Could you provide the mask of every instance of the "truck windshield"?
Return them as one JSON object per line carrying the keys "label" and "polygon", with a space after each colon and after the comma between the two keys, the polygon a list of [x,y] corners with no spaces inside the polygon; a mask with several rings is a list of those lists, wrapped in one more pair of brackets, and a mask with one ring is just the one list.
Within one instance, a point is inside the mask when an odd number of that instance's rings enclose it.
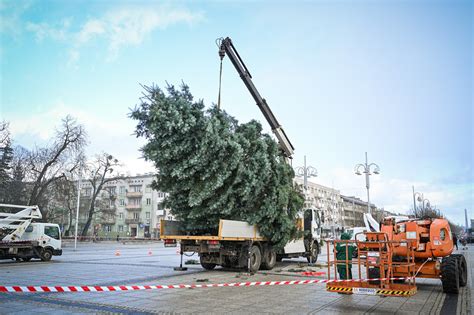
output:
{"label": "truck windshield", "polygon": [[44,230],[45,235],[46,235],[52,238],[60,240],[60,236],[58,227],[52,226],[46,226],[45,225]]}

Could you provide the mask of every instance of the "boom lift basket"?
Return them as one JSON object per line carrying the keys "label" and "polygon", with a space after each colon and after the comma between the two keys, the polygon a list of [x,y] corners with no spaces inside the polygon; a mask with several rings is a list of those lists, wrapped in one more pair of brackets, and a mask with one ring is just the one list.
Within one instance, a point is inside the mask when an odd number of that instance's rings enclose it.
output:
{"label": "boom lift basket", "polygon": [[[356,234],[355,240],[327,240],[328,266],[328,282],[326,285],[326,291],[337,292],[347,294],[358,294],[388,296],[409,296],[414,295],[417,291],[415,280],[415,276],[416,270],[414,258],[414,249],[410,244],[411,240],[395,241],[389,241],[386,233],[380,232],[366,232]],[[337,267],[345,268],[346,274],[350,274],[349,270],[353,263],[356,269],[358,277],[353,279],[340,279],[338,274]],[[406,260],[398,262],[392,259],[395,248],[400,246],[408,248]],[[338,260],[336,256],[336,247],[338,244],[346,250],[345,260]],[[393,274],[394,268],[402,268],[407,271],[406,276],[395,278]],[[349,256],[349,246],[355,246],[357,250],[357,260]],[[364,234],[366,241],[358,241],[358,234]]]}

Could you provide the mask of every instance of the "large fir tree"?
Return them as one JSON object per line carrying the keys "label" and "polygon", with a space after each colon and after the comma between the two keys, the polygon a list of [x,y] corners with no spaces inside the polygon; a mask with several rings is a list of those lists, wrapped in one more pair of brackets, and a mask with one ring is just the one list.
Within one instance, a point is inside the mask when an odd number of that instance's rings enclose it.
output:
{"label": "large fir tree", "polygon": [[186,229],[192,233],[216,233],[219,219],[243,220],[259,226],[261,234],[272,241],[275,247],[281,247],[296,234],[295,220],[298,210],[303,206],[303,198],[293,183],[294,172],[282,156],[278,145],[269,135],[262,133],[262,124],[253,120],[242,125],[224,111],[220,111],[215,107],[205,110],[203,100],[195,101],[187,86],[183,84],[179,90],[169,84],[166,89],[166,93],[157,87],[145,87],[145,93],[141,103],[129,115],[138,122],[136,130],[137,136],[147,137],[148,143],[142,148],[146,159],[153,161],[158,170],[157,179],[154,184],[156,188],[169,194],[166,203],[176,217],[186,225]]}

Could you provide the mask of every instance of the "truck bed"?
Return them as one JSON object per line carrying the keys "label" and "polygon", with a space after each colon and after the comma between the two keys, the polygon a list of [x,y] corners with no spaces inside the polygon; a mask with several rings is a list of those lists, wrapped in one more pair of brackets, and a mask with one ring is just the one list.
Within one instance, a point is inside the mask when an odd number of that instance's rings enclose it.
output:
{"label": "truck bed", "polygon": [[161,220],[160,229],[160,238],[163,239],[188,240],[207,240],[230,241],[264,241],[265,239],[260,235],[256,226],[248,224],[247,222],[231,220],[223,220],[221,219],[219,223],[218,235],[188,235],[184,229],[181,226],[180,222],[168,220]]}

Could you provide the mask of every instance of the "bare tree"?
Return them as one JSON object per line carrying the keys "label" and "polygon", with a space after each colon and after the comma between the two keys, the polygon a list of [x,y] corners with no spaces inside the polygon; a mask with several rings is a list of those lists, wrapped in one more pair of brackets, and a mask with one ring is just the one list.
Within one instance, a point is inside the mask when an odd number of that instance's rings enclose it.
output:
{"label": "bare tree", "polygon": [[87,214],[87,220],[85,224],[81,235],[86,236],[91,224],[93,218],[96,213],[100,212],[100,208],[96,208],[99,202],[97,198],[103,189],[105,184],[114,180],[121,179],[118,174],[119,161],[112,156],[106,153],[97,156],[95,161],[87,166],[87,172],[88,180],[91,185],[91,197],[89,207]]}
{"label": "bare tree", "polygon": [[59,180],[55,181],[51,188],[53,196],[53,200],[55,201],[54,206],[51,210],[50,217],[50,221],[61,222],[63,229],[62,228],[63,235],[68,236],[71,234],[71,229],[73,226],[73,222],[74,214],[76,210],[77,194],[77,183],[74,181],[67,178],[62,178]]}
{"label": "bare tree", "polygon": [[48,189],[52,183],[65,177],[65,172],[72,172],[79,167],[81,161],[77,157],[82,155],[83,150],[86,143],[86,133],[82,125],[78,124],[74,118],[68,116],[63,119],[61,128],[56,131],[56,134],[51,146],[43,148],[36,148],[28,154],[25,173],[28,184],[29,195],[28,204],[31,205],[37,204],[41,206],[43,211],[43,219],[47,220]]}
{"label": "bare tree", "polygon": [[9,188],[11,181],[11,174],[13,155],[13,149],[12,149],[10,133],[8,127],[8,123],[4,121],[0,123],[0,202],[8,202],[8,194]]}

